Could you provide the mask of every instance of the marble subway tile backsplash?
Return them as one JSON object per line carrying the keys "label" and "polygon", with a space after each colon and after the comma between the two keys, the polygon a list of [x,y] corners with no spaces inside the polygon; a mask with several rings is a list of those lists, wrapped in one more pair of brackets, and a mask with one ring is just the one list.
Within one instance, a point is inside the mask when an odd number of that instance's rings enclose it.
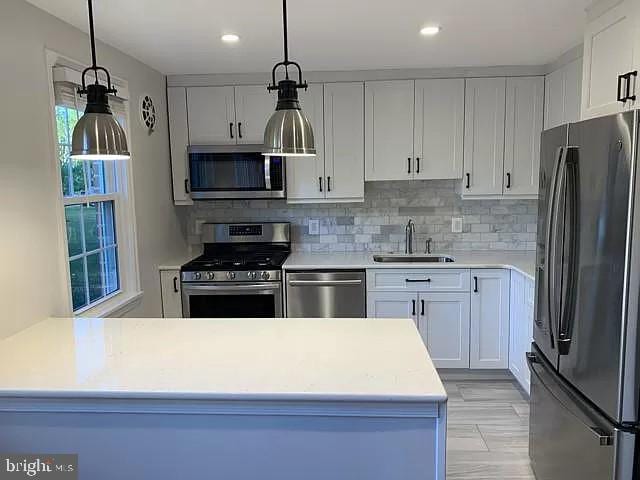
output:
{"label": "marble subway tile backsplash", "polygon": [[[535,250],[537,213],[537,200],[462,200],[456,190],[457,181],[452,180],[423,181],[373,182],[365,184],[365,203],[313,204],[291,205],[281,200],[246,200],[197,202],[186,211],[190,243],[195,245],[201,242],[197,226],[202,222],[288,221],[292,223],[292,247],[295,251],[328,252],[345,251],[404,252],[405,226],[410,218],[416,223],[415,251],[423,253],[427,238],[433,238],[433,252],[444,252],[456,250]],[[462,217],[463,233],[451,233],[451,217]],[[318,219],[320,223],[319,235],[310,235],[308,225],[310,219]]]}

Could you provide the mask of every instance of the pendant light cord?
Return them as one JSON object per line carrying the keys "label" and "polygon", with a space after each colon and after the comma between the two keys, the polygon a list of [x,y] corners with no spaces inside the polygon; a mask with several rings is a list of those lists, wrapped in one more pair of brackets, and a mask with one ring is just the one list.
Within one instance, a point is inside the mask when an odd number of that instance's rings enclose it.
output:
{"label": "pendant light cord", "polygon": [[[92,68],[95,69],[97,68],[96,52],[95,39],[94,27],[93,10],[92,0],[88,0],[89,25],[90,37],[91,48],[92,64]],[[97,82],[97,75],[96,77],[96,84]]]}
{"label": "pendant light cord", "polygon": [[98,72],[102,70],[105,74],[107,79],[107,93],[115,94],[117,91],[112,85],[110,75],[106,68],[97,65],[97,61],[94,26],[93,9],[93,0],[88,0],[88,11],[89,29],[91,52],[92,65],[86,68],[82,73],[82,86],[77,91],[82,95],[88,94],[85,79],[86,73],[90,71],[94,72],[95,79],[94,84],[99,86],[99,77]]}
{"label": "pendant light cord", "polygon": [[288,58],[288,42],[287,9],[287,1],[283,0],[283,25],[284,55],[285,73],[285,77],[288,81],[289,78],[288,69],[289,56]]}
{"label": "pendant light cord", "polygon": [[275,65],[272,70],[272,83],[267,88],[268,91],[274,91],[280,88],[276,82],[276,71],[278,67],[284,67],[285,71],[285,79],[289,82],[289,75],[288,66],[293,65],[298,71],[298,81],[295,83],[294,88],[299,89],[307,89],[307,83],[303,81],[301,66],[296,62],[289,60],[288,49],[287,1],[288,0],[283,0],[283,36],[284,60]]}

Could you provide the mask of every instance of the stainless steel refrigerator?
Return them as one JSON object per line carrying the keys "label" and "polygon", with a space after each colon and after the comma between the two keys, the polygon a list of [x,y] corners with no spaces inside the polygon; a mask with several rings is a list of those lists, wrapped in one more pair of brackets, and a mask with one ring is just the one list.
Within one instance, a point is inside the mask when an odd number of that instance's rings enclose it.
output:
{"label": "stainless steel refrigerator", "polygon": [[638,308],[640,297],[640,177],[637,173],[638,112],[629,112],[558,127],[542,133],[539,210],[537,242],[536,304],[532,352],[527,355],[531,376],[530,454],[537,480],[625,480],[640,479],[637,435],[639,418],[640,376],[638,330]]}

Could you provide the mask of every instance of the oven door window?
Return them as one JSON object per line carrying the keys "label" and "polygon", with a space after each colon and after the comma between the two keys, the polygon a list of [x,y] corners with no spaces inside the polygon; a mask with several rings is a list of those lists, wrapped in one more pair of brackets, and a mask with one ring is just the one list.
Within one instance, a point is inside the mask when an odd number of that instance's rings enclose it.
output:
{"label": "oven door window", "polygon": [[282,317],[281,288],[274,288],[248,289],[245,293],[241,290],[229,290],[227,286],[218,291],[214,289],[209,291],[204,287],[196,287],[197,291],[185,286],[185,297],[183,301],[187,302],[185,316],[192,318],[275,318]]}
{"label": "oven door window", "polygon": [[191,188],[193,192],[220,191],[259,191],[276,190],[282,188],[282,159],[278,157],[267,159],[259,152],[252,152],[248,153],[190,153],[189,157],[191,184]]}

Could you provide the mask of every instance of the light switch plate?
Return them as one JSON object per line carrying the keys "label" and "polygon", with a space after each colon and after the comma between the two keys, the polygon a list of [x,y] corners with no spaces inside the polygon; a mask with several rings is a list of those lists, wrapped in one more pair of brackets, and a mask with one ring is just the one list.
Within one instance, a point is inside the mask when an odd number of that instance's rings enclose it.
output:
{"label": "light switch plate", "polygon": [[452,233],[462,233],[463,227],[463,219],[460,217],[452,217],[451,225],[451,229]]}
{"label": "light switch plate", "polygon": [[319,235],[320,231],[320,223],[319,219],[310,219],[308,229],[309,235]]}

